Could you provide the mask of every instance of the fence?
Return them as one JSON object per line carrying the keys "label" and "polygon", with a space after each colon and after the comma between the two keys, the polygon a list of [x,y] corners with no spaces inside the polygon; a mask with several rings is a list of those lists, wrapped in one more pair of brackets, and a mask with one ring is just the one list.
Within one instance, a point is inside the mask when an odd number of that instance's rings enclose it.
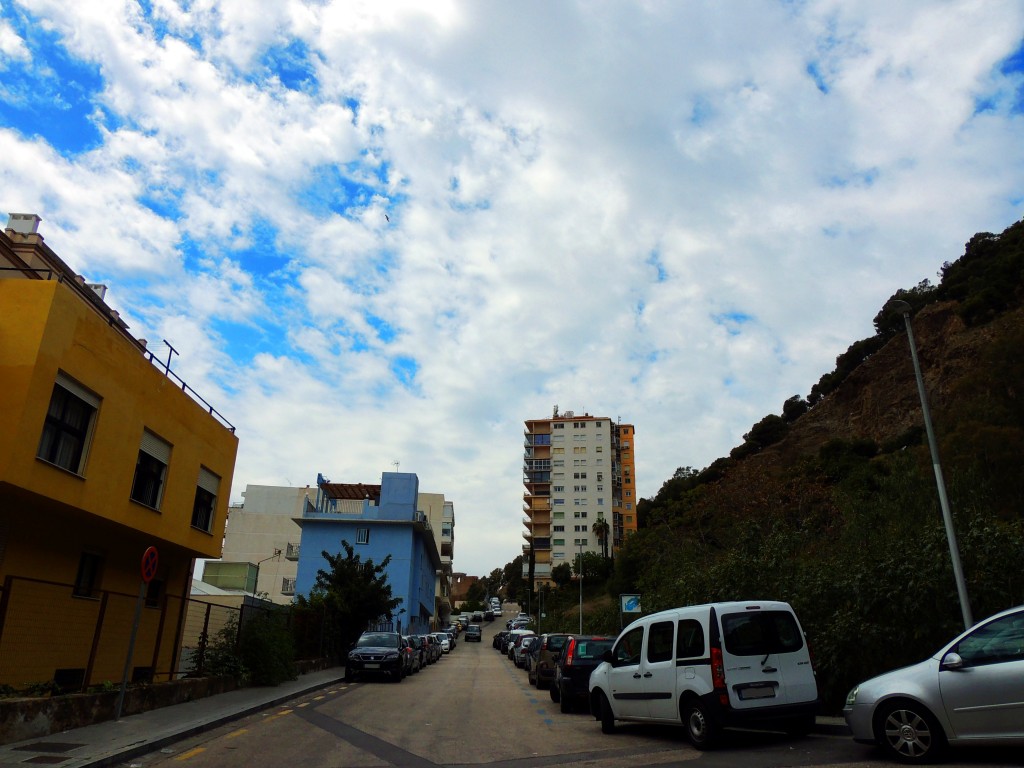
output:
{"label": "fence", "polygon": [[[74,585],[24,577],[6,576],[0,591],[0,685],[19,690],[41,689],[75,691],[110,682],[119,684],[124,670],[138,596],[104,589],[87,598],[72,595]],[[132,682],[157,682],[206,673],[210,644],[236,645],[247,625],[260,614],[273,615],[290,629],[294,639],[297,659],[321,658],[339,655],[339,633],[326,614],[258,601],[232,606],[164,594],[158,601],[147,602],[142,611],[129,674]]]}

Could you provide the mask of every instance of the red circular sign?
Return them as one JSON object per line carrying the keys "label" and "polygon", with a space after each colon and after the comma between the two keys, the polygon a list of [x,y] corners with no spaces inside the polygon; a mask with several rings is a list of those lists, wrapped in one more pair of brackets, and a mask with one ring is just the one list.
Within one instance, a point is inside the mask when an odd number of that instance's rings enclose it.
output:
{"label": "red circular sign", "polygon": [[143,581],[148,584],[155,577],[158,563],[158,553],[156,547],[150,546],[145,551],[142,558],[141,567]]}

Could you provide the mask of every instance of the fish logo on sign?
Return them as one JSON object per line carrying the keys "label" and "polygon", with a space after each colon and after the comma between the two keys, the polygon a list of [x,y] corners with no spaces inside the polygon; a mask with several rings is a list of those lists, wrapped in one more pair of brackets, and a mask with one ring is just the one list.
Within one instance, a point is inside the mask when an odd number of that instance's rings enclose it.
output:
{"label": "fish logo on sign", "polygon": [[640,595],[621,595],[621,609],[623,613],[641,613]]}

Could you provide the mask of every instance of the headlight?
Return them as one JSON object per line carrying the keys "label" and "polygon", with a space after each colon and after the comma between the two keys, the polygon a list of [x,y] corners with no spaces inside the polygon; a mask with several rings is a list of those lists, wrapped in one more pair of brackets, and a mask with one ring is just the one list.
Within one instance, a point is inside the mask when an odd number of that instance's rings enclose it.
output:
{"label": "headlight", "polygon": [[859,691],[859,685],[853,688],[848,694],[846,698],[846,706],[851,707],[855,705],[857,696]]}
{"label": "headlight", "polygon": [[385,654],[384,658],[389,659],[393,659],[398,658],[399,654],[397,651],[390,651]]}

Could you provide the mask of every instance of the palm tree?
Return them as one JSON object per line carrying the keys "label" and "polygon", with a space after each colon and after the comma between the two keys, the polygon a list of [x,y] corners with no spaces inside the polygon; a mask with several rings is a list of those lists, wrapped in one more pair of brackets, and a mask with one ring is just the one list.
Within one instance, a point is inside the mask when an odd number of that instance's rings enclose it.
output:
{"label": "palm tree", "polygon": [[610,531],[610,527],[607,521],[603,518],[598,518],[592,526],[592,530],[596,535],[602,546],[603,558],[608,559],[608,538]]}

